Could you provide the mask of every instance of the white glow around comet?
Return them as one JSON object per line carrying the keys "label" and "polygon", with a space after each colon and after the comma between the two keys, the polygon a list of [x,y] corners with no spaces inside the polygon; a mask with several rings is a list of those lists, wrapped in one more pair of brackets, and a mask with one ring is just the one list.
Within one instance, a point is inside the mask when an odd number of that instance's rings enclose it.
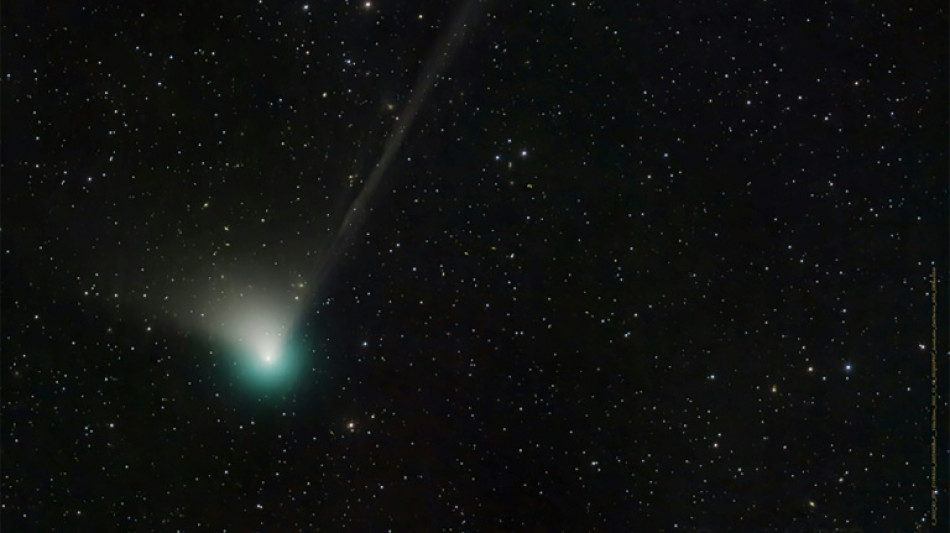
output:
{"label": "white glow around comet", "polygon": [[294,339],[293,329],[299,310],[290,300],[253,294],[244,291],[220,303],[217,309],[210,312],[207,325],[212,336],[225,347],[223,363],[232,369],[238,379],[258,389],[269,390],[291,384],[299,372],[304,354],[300,343]]}

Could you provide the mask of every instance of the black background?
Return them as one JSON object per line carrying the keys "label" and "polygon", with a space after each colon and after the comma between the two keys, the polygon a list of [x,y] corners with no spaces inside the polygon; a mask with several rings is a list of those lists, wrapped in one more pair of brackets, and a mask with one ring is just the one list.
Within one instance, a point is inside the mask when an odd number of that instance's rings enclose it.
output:
{"label": "black background", "polygon": [[[816,531],[913,531],[930,522],[931,276],[936,271],[940,420],[947,420],[947,11],[944,3],[770,2],[481,2],[465,20],[467,32],[446,33],[463,4],[380,2],[162,2],[155,4],[4,2],[2,16],[2,524],[11,531],[413,531]],[[458,44],[414,119],[370,211],[326,280],[308,288],[297,331],[313,347],[296,387],[283,397],[259,396],[227,377],[220,347],[188,322],[206,303],[199,294],[220,271],[237,269],[265,283],[316,279],[344,214],[375,165],[441,40]],[[940,486],[947,487],[946,424],[938,442]]]}

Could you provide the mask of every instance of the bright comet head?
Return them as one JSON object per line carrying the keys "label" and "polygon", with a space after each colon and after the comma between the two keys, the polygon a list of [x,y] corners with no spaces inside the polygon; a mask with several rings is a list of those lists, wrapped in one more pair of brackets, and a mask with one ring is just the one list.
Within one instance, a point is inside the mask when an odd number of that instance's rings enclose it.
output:
{"label": "bright comet head", "polygon": [[262,354],[262,357],[264,364],[268,365],[272,365],[275,361],[275,356],[273,352],[269,350]]}
{"label": "bright comet head", "polygon": [[235,378],[252,389],[264,393],[275,392],[290,386],[300,372],[305,353],[303,346],[294,337],[293,328],[298,310],[293,306],[260,296],[244,295],[231,301],[212,317],[211,328],[213,336],[226,346],[226,365],[233,370]]}

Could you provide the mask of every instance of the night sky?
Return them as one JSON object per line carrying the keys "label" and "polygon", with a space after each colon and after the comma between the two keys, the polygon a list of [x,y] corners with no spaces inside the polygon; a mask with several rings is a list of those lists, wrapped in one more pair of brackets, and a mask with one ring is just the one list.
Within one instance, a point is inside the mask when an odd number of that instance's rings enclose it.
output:
{"label": "night sky", "polygon": [[948,10],[945,2],[763,1],[551,2],[237,1],[2,3],[2,515],[3,531],[833,531],[944,531],[948,484]]}

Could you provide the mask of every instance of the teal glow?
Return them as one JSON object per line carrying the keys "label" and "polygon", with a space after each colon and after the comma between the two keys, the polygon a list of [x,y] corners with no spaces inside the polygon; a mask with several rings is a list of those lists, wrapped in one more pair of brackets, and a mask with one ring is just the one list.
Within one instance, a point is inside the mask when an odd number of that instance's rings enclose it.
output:
{"label": "teal glow", "polygon": [[231,348],[236,380],[251,389],[261,392],[278,392],[291,389],[304,370],[306,355],[310,352],[301,340],[281,337],[264,341],[239,343]]}
{"label": "teal glow", "polygon": [[231,298],[213,313],[209,313],[209,327],[214,341],[223,347],[228,374],[228,381],[238,393],[250,393],[252,398],[278,398],[290,392],[312,369],[312,348],[296,326],[300,309],[296,303],[276,296],[269,297],[260,294],[242,293],[237,297]]}

